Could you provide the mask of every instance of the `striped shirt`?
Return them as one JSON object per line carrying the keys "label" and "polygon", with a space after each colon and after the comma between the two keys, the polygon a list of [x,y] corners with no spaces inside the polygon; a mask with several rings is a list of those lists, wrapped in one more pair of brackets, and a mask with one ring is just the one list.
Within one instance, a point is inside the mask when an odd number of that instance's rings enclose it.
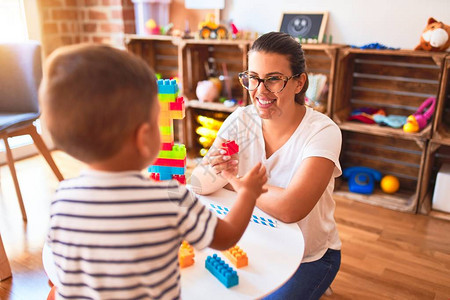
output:
{"label": "striped shirt", "polygon": [[195,196],[184,187],[173,181],[161,182],[154,182],[145,178],[137,171],[111,173],[91,170],[86,170],[79,177],[61,182],[51,206],[50,227],[47,241],[52,251],[59,281],[56,299],[176,299],[180,297],[180,275],[177,254],[181,241],[185,240],[198,249],[207,247],[212,241],[217,219]]}

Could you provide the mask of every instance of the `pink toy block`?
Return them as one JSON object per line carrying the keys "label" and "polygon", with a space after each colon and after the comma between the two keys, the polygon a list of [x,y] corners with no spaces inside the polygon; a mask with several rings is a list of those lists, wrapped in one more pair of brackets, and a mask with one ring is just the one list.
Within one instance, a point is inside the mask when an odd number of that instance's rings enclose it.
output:
{"label": "pink toy block", "polygon": [[179,183],[184,185],[186,184],[186,180],[185,175],[173,175],[173,179],[178,181]]}
{"label": "pink toy block", "polygon": [[169,103],[170,107],[170,110],[183,110],[185,109],[185,105],[184,98],[182,97],[178,97],[176,100],[176,102],[171,102]]}

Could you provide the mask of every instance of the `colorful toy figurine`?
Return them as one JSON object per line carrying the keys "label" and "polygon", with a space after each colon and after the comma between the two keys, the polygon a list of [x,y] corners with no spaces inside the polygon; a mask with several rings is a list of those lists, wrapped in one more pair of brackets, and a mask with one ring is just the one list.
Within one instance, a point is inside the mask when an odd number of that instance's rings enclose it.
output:
{"label": "colorful toy figurine", "polygon": [[426,127],[429,120],[430,120],[434,113],[435,108],[436,98],[430,97],[424,101],[416,112],[412,115],[407,118],[407,123],[403,127],[404,132],[418,132]]}

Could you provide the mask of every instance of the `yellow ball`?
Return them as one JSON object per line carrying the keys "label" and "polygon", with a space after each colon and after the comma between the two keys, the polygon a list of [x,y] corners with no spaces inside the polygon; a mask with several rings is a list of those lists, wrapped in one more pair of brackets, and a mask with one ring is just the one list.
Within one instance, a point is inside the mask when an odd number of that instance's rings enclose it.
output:
{"label": "yellow ball", "polygon": [[400,184],[398,178],[392,175],[387,175],[383,177],[380,184],[381,188],[385,193],[392,194],[398,191]]}

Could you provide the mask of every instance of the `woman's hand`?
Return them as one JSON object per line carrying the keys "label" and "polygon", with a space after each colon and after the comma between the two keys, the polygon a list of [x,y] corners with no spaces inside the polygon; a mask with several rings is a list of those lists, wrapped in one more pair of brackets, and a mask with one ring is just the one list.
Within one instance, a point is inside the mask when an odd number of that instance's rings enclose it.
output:
{"label": "woman's hand", "polygon": [[222,149],[210,149],[207,155],[204,159],[202,163],[206,165],[210,165],[216,174],[221,174],[223,170],[227,172],[233,176],[237,176],[238,172],[238,155],[237,153],[230,156],[226,155],[226,151]]}
{"label": "woman's hand", "polygon": [[264,185],[266,184],[267,180],[266,168],[260,162],[250,170],[245,176],[241,177],[237,177],[226,170],[223,170],[222,173],[223,177],[227,179],[230,183],[236,192],[245,194],[251,197],[255,200],[263,193],[267,192],[268,190]]}

